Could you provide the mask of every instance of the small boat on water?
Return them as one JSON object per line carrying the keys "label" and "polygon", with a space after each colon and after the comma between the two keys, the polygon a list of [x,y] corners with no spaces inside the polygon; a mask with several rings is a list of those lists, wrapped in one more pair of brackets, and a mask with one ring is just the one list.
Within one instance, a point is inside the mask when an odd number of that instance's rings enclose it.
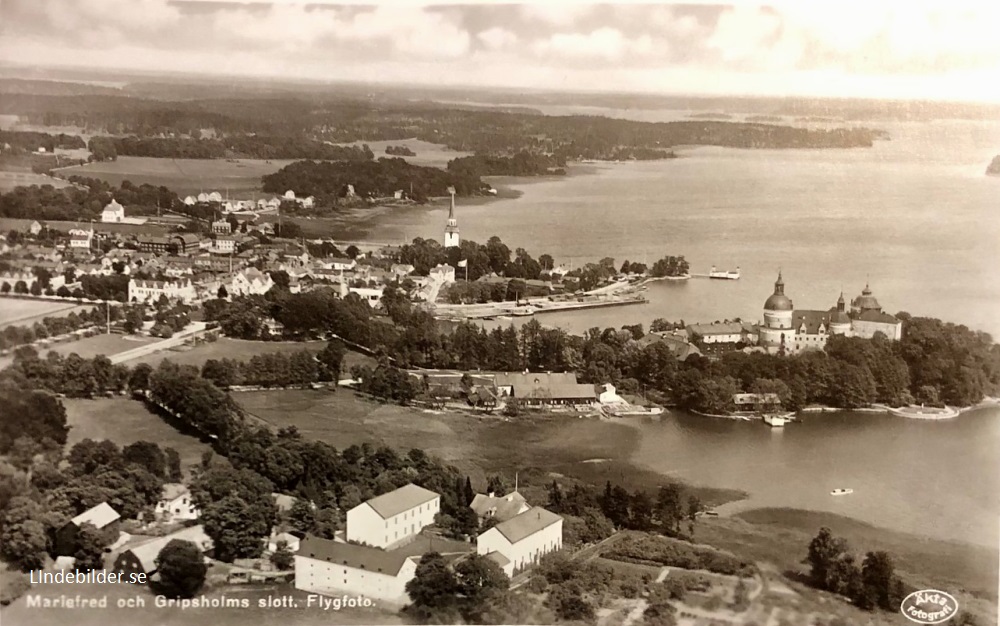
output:
{"label": "small boat on water", "polygon": [[844,495],[848,495],[853,493],[853,489],[847,488],[840,488],[830,491],[831,495],[837,496]]}
{"label": "small boat on water", "polygon": [[716,266],[713,265],[709,274],[710,279],[715,279],[736,280],[740,279],[740,269],[738,265],[735,271],[723,271],[717,270]]}

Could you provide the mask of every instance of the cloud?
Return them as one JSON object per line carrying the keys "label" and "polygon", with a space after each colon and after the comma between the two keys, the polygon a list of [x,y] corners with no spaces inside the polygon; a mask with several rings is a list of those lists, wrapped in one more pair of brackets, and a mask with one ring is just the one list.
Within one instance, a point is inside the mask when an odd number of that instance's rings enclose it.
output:
{"label": "cloud", "polygon": [[518,87],[630,90],[717,93],[721,91],[797,95],[904,95],[910,97],[1000,100],[1000,39],[992,32],[1000,21],[1000,2],[979,5],[872,2],[822,3],[781,3],[774,6],[642,5],[577,5],[557,4],[419,6],[415,5],[335,6],[291,2],[246,4],[177,0],[3,0],[3,19],[0,23],[0,59],[42,65],[203,72],[323,79],[373,79],[437,84],[443,81]]}

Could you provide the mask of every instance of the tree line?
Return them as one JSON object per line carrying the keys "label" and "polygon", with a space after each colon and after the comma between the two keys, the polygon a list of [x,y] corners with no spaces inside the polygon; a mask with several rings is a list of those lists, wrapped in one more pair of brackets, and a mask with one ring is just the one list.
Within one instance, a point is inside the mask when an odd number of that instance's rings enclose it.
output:
{"label": "tree line", "polygon": [[119,156],[129,156],[163,158],[212,159],[225,158],[268,159],[312,159],[334,161],[371,161],[375,155],[368,146],[337,146],[303,136],[251,135],[231,135],[220,139],[184,137],[140,137],[134,136],[118,137],[94,136],[87,145],[96,161],[114,160]]}
{"label": "tree line", "polygon": [[87,147],[81,136],[62,133],[54,134],[29,131],[0,131],[0,147],[7,143],[13,150],[28,152],[33,152],[41,148],[51,153],[57,148],[66,149],[81,149]]}
{"label": "tree line", "polygon": [[566,161],[564,157],[560,158],[544,154],[535,154],[522,150],[511,156],[504,156],[480,154],[449,160],[446,166],[448,171],[458,173],[471,177],[494,176],[526,176],[549,175],[565,175]]}
{"label": "tree line", "polygon": [[448,187],[454,187],[458,196],[483,195],[490,187],[477,176],[450,172],[434,167],[412,165],[403,159],[382,157],[374,161],[298,161],[262,178],[263,190],[268,193],[283,193],[287,190],[293,190],[298,197],[313,196],[319,206],[328,210],[344,202],[348,192],[348,185],[352,186],[356,195],[362,199],[392,197],[395,192],[401,190],[412,200],[423,203],[432,197],[448,196]]}
{"label": "tree line", "polygon": [[113,198],[126,207],[129,215],[155,215],[159,207],[166,209],[180,205],[176,194],[165,187],[146,184],[136,185],[126,180],[117,187],[96,179],[71,175],[70,180],[78,185],[57,189],[49,185],[20,186],[0,195],[0,217],[62,221],[81,221],[98,220],[103,209]]}

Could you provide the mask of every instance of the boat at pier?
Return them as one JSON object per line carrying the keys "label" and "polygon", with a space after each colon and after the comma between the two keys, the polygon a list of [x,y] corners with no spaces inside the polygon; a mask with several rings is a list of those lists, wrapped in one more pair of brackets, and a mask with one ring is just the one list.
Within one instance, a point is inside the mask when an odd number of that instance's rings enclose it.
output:
{"label": "boat at pier", "polygon": [[844,495],[848,495],[853,493],[853,489],[847,488],[838,488],[831,491],[831,495],[837,496]]}
{"label": "boat at pier", "polygon": [[734,271],[720,271],[713,265],[709,275],[710,278],[715,279],[738,280],[740,277],[740,269],[738,265]]}
{"label": "boat at pier", "polygon": [[789,421],[786,417],[779,415],[769,414],[763,415],[763,421],[767,424],[772,427],[782,427]]}

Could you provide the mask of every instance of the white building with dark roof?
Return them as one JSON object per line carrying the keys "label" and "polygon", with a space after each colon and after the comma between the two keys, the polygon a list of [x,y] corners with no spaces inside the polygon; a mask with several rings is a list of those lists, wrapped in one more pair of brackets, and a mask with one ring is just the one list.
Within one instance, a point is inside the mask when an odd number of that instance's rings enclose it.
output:
{"label": "white building with dark roof", "polygon": [[487,494],[476,494],[470,506],[477,515],[481,521],[492,519],[503,522],[513,518],[531,508],[524,497],[519,493],[515,491],[502,496],[497,496],[493,493]]}
{"label": "white building with dark roof", "polygon": [[477,553],[501,561],[492,553],[500,553],[509,563],[505,569],[509,575],[538,563],[542,556],[561,549],[563,520],[561,516],[540,507],[532,507],[516,516],[491,528],[477,537]]}
{"label": "white building with dark roof", "polygon": [[371,499],[349,510],[346,517],[346,541],[382,548],[397,547],[409,541],[425,527],[434,523],[434,517],[440,510],[440,496],[436,493],[413,484],[408,484],[395,490]]}
{"label": "white building with dark roof", "polygon": [[339,542],[308,535],[301,541],[295,557],[295,588],[308,592],[336,596],[347,594],[357,594],[384,603],[400,606],[408,604],[410,600],[405,588],[407,583],[414,578],[419,557],[407,555],[397,551],[387,551],[371,547]]}

